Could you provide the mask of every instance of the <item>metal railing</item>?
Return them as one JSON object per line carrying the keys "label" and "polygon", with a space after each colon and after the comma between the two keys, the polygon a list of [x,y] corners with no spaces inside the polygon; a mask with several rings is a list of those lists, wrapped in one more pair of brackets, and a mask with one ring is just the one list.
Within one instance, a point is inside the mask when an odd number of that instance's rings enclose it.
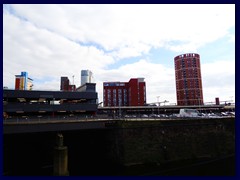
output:
{"label": "metal railing", "polygon": [[193,117],[181,117],[174,115],[149,116],[135,115],[115,116],[104,116],[98,115],[94,116],[90,115],[75,115],[71,116],[67,115],[58,115],[52,116],[48,115],[50,116],[21,116],[23,117],[17,116],[9,116],[8,118],[4,118],[3,123],[21,123],[26,122],[24,123],[31,122],[45,122],[50,121],[48,122],[55,121],[82,121],[88,121],[107,120],[120,120],[139,121],[143,121],[162,120],[170,120],[187,119],[185,120],[192,119],[201,119],[220,118],[227,118],[236,117],[233,115],[228,115],[224,116],[216,115],[209,115]]}

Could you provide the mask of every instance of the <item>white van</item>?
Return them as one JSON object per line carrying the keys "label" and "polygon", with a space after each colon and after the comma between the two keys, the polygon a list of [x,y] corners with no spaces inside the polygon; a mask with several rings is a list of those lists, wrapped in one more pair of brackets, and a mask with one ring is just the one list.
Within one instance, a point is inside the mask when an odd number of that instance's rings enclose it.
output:
{"label": "white van", "polygon": [[179,116],[180,117],[199,117],[199,112],[195,109],[180,109]]}

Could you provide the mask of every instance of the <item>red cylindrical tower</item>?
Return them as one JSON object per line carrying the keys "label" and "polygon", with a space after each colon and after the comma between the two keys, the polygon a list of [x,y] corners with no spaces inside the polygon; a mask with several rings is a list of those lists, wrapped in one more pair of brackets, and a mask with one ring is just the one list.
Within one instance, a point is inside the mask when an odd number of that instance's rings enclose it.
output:
{"label": "red cylindrical tower", "polygon": [[202,83],[201,74],[200,59],[200,55],[195,53],[187,53],[189,54],[185,54],[179,55],[174,58],[175,68],[176,87],[177,103],[179,105],[203,105],[203,98]]}

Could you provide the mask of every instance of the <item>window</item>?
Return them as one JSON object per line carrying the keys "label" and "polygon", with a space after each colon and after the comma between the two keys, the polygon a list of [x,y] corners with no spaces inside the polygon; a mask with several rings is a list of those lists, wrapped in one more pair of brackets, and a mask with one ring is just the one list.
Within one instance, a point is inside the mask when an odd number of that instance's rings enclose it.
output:
{"label": "window", "polygon": [[108,97],[107,99],[107,103],[110,107],[112,105],[111,102],[111,90],[109,88],[107,91],[107,97]]}
{"label": "window", "polygon": [[116,106],[116,100],[117,102],[116,95],[116,89],[114,89],[113,92],[113,105]]}
{"label": "window", "polygon": [[127,103],[127,90],[125,88],[123,92],[125,93],[123,94],[124,96],[123,100],[125,101],[123,103],[126,107]]}
{"label": "window", "polygon": [[122,104],[122,89],[118,89],[118,103],[120,107]]}

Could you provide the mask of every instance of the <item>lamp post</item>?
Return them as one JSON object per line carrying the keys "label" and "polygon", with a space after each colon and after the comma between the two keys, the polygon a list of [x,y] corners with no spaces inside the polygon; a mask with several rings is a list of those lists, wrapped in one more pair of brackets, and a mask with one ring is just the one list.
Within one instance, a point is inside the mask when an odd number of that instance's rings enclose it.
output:
{"label": "lamp post", "polygon": [[170,102],[166,100],[164,101],[164,105],[165,107],[165,103],[168,102]]}
{"label": "lamp post", "polygon": [[199,111],[200,113],[200,97],[198,97],[198,99]]}
{"label": "lamp post", "polygon": [[158,109],[158,116],[159,114],[159,105],[160,107],[159,98],[161,96],[157,96]]}

